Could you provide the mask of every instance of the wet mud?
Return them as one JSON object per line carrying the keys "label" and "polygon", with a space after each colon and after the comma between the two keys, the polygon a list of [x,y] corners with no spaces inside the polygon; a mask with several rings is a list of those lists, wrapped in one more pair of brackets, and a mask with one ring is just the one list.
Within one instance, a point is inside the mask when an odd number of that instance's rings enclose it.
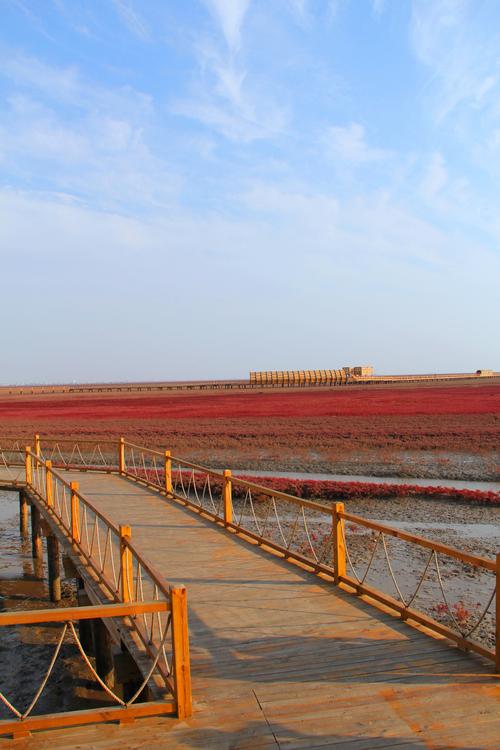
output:
{"label": "wet mud", "polygon": [[[76,605],[76,582],[72,579],[62,579],[62,602],[56,605],[50,603],[46,574],[46,556],[40,563],[32,558],[30,539],[23,539],[19,532],[19,494],[0,490],[0,611],[44,609]],[[61,622],[45,625],[9,626],[0,628],[0,656],[1,692],[22,714],[28,709],[48,669],[62,631]],[[75,645],[68,633],[46,686],[32,711],[32,715],[90,708],[106,704],[96,686],[88,678],[88,674]],[[13,719],[13,713],[0,700],[0,719]]]}

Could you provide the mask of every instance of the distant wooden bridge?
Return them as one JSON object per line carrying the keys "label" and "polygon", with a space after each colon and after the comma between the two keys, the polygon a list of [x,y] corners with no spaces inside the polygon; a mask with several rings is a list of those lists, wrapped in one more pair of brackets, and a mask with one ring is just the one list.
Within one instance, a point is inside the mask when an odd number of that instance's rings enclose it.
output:
{"label": "distant wooden bridge", "polygon": [[[500,555],[492,561],[347,513],[340,502],[329,506],[293,497],[159,451],[120,441],[118,445],[38,439],[28,449],[18,440],[0,441],[0,487],[20,491],[20,530],[27,535],[30,506],[33,557],[42,556],[42,537],[46,536],[50,595],[55,602],[60,598],[60,552],[80,583],[80,607],[0,613],[0,627],[46,622],[60,623],[60,644],[67,636],[76,645],[87,668],[103,690],[102,708],[49,715],[36,714],[36,703],[50,676],[57,652],[41,685],[34,685],[32,706],[15,706],[3,691],[0,698],[12,717],[0,723],[0,746],[10,746],[10,737],[25,737],[26,748],[118,747],[213,748],[442,748],[500,748],[499,672],[500,668]],[[461,595],[460,576],[472,577],[477,588],[473,609]]]}

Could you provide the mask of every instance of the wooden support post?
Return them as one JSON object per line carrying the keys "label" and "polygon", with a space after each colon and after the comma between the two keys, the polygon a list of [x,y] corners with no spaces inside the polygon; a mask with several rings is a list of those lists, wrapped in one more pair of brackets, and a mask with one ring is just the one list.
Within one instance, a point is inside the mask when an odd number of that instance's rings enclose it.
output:
{"label": "wooden support post", "polygon": [[126,469],[125,460],[125,441],[123,437],[120,437],[118,447],[118,468],[120,474],[124,474]]}
{"label": "wooden support post", "polygon": [[32,543],[32,557],[41,560],[42,558],[42,545],[41,522],[40,513],[38,509],[35,505],[31,505],[31,521]]}
{"label": "wooden support post", "polygon": [[54,502],[53,495],[53,486],[52,465],[52,461],[48,460],[45,462],[46,478],[46,500],[48,507],[53,507]]}
{"label": "wooden support post", "polygon": [[[126,701],[131,699],[143,682],[143,676],[135,661],[122,642],[120,651],[113,654],[114,678],[114,690],[115,694],[119,694],[122,699]],[[147,685],[138,697],[138,702],[146,700],[151,700]]]}
{"label": "wooden support post", "polygon": [[167,449],[164,454],[165,483],[165,489],[167,496],[172,496],[172,471],[171,452]]}
{"label": "wooden support post", "polygon": [[71,578],[75,579],[78,578],[78,571],[76,566],[72,559],[66,554],[63,554],[62,559],[64,574],[66,578]]}
{"label": "wooden support post", "polygon": [[224,470],[223,491],[224,520],[225,524],[227,525],[232,523],[232,490],[231,471],[227,469]]}
{"label": "wooden support post", "polygon": [[127,543],[131,537],[131,527],[127,525],[120,525],[120,564],[122,601],[127,602],[133,600],[133,570],[132,555]]}
{"label": "wooden support post", "polygon": [[338,502],[333,505],[332,519],[333,527],[333,554],[334,580],[335,584],[339,583],[340,576],[346,576],[346,560],[344,536],[345,528],[345,524],[344,519],[340,518],[339,513],[344,513],[344,504]]}
{"label": "wooden support post", "polygon": [[[79,637],[83,648],[87,655],[94,654],[93,631],[93,621],[83,619],[78,621]],[[83,580],[79,578],[78,581],[77,598],[78,606],[90,606],[92,603],[85,590]]]}
{"label": "wooden support post", "polygon": [[59,542],[55,535],[49,534],[47,537],[47,554],[48,566],[49,588],[50,602],[59,602],[61,599],[61,583],[60,560]]}
{"label": "wooden support post", "polygon": [[29,508],[25,492],[22,489],[19,495],[20,501],[20,533],[22,537],[26,537],[28,534],[28,518]]}
{"label": "wooden support post", "polygon": [[172,632],[173,656],[173,673],[175,684],[175,694],[177,706],[177,713],[180,720],[192,716],[192,700],[189,647],[187,603],[186,587],[170,588],[171,600]]}
{"label": "wooden support post", "polygon": [[41,457],[41,451],[40,438],[39,434],[35,434],[34,437],[34,452],[37,457]]}
{"label": "wooden support post", "polygon": [[96,670],[98,674],[108,687],[113,687],[114,683],[114,669],[111,637],[107,628],[101,618],[92,620],[93,637],[96,665]]}
{"label": "wooden support post", "polygon": [[500,553],[497,553],[496,558],[496,595],[495,593],[496,601],[496,641],[495,645],[496,665],[496,672],[500,675]]}
{"label": "wooden support post", "polygon": [[78,492],[79,486],[78,482],[70,482],[71,496],[71,533],[73,541],[78,543],[80,539],[79,531],[80,527],[79,518],[79,500],[77,492]]}
{"label": "wooden support post", "polygon": [[32,466],[31,447],[26,445],[25,450],[25,472],[26,484],[31,487],[32,484]]}

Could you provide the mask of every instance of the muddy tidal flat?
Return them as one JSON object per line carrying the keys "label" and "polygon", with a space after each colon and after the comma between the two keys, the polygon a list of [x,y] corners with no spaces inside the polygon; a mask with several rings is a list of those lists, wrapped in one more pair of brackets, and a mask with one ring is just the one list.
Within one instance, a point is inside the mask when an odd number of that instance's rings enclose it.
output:
{"label": "muddy tidal flat", "polygon": [[[35,562],[31,555],[31,539],[22,539],[19,533],[19,494],[0,490],[0,611],[45,609],[57,606],[50,603],[46,577],[46,562]],[[10,702],[22,712],[27,709],[47,671],[60,635],[60,624],[16,626],[0,628],[0,673],[2,677],[1,690]],[[102,697],[89,680],[80,658],[75,644],[67,636],[46,687],[33,710],[33,715],[67,710],[75,710],[103,705]],[[62,590],[63,598],[58,607],[76,605],[75,580],[63,580]],[[12,712],[0,702],[0,720],[13,718]]]}

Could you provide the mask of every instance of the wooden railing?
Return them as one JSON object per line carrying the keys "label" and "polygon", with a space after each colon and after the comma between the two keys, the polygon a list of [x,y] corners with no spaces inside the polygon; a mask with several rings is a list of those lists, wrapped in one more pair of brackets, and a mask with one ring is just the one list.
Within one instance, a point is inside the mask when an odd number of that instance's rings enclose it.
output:
{"label": "wooden railing", "polygon": [[[495,662],[498,672],[500,668],[500,557],[488,559],[346,512],[343,503],[324,504],[303,499],[262,486],[250,480],[233,476],[230,470],[217,471],[174,456],[170,452],[147,448],[121,438],[115,445],[116,464],[105,468],[146,484],[232,531],[240,534],[286,558],[328,575],[336,582],[397,612],[403,619],[423,625],[431,631],[455,641],[462,649],[474,651]],[[80,448],[82,468],[89,465],[89,453]],[[38,441],[38,455],[45,455],[45,438],[41,448]],[[72,461],[79,452],[74,450],[75,441],[71,441]]]}
{"label": "wooden railing", "polygon": [[[53,466],[51,460],[43,460],[39,442],[34,451],[29,446],[25,448],[25,482],[27,489],[32,492],[46,519],[64,540],[92,580],[98,587],[103,600],[113,606],[126,604],[130,609],[123,613],[132,615],[118,627],[118,632],[129,637],[138,653],[146,656],[151,667],[144,684],[152,680],[157,690],[172,697],[174,701],[169,703],[180,718],[190,716],[192,710],[187,621],[186,591],[184,587],[171,588],[159,572],[154,569],[131,541],[132,529],[128,526],[118,527],[80,493],[78,483],[66,481]],[[2,620],[0,615],[0,624],[12,624],[21,613],[9,614]],[[24,721],[26,715],[14,710],[18,721]],[[65,718],[56,718],[54,726],[65,722]],[[37,622],[38,612],[28,613]],[[0,700],[9,705],[0,692]],[[56,612],[51,610],[51,615],[57,619]],[[108,612],[121,613],[116,608]],[[77,610],[73,619],[79,619]],[[0,721],[0,734],[4,727]]]}
{"label": "wooden railing", "polygon": [[[0,735],[10,734],[15,739],[29,736],[31,731],[36,730],[109,721],[128,722],[138,717],[165,714],[172,714],[176,712],[176,700],[164,700],[139,702],[138,699],[152,677],[156,666],[154,659],[151,669],[129,699],[124,700],[100,677],[86,651],[74,623],[87,620],[128,617],[132,622],[138,617],[172,616],[173,609],[171,601],[153,601],[148,602],[77,607],[46,610],[24,611],[0,613],[0,627],[38,625],[44,623],[60,623],[61,627],[53,655],[46,672],[37,688],[29,705],[23,708],[17,707],[0,691],[0,700],[14,718],[0,721]],[[33,712],[54,670],[63,644],[68,641],[77,647],[90,675],[100,686],[114,705],[95,709],[37,715]],[[31,675],[25,675],[24,679],[33,679]]]}
{"label": "wooden railing", "polygon": [[53,466],[78,469],[106,471],[116,471],[118,467],[117,440],[76,440],[69,438],[59,438],[53,439],[45,438],[41,441],[40,436],[35,434],[34,443],[34,453],[42,459],[52,461]]}
{"label": "wooden railing", "polygon": [[[315,571],[330,575],[334,581],[395,611],[405,620],[423,625],[431,631],[455,641],[461,649],[474,651],[496,663],[496,671],[500,671],[500,556],[493,560],[470,554],[443,544],[346,512],[343,503],[322,504],[283,493],[233,475],[230,470],[216,471],[172,455],[169,451],[152,450],[121,439],[119,470],[124,475],[153,487],[223,526]],[[470,593],[464,593],[463,584],[457,585],[462,576],[470,587]]]}
{"label": "wooden railing", "polygon": [[7,480],[14,485],[24,481],[24,472],[21,471],[24,466],[25,441],[14,438],[0,438],[0,469],[5,476],[5,480]]}

